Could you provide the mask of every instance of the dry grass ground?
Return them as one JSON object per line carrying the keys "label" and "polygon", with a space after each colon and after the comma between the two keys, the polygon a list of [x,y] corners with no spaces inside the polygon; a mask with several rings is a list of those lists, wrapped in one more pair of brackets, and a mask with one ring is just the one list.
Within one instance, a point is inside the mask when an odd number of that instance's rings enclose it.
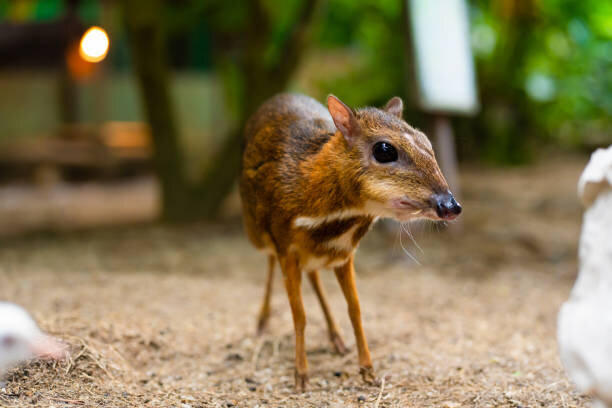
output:
{"label": "dry grass ground", "polygon": [[304,285],[308,321],[307,344],[312,386],[306,394],[293,393],[293,333],[289,309],[280,282],[277,278],[270,331],[261,338],[254,337],[255,321],[263,288],[265,257],[251,249],[235,216],[220,224],[173,228],[150,226],[8,238],[0,245],[0,298],[18,302],[30,310],[44,328],[70,345],[71,358],[59,363],[36,362],[10,372],[0,390],[0,406],[50,406],[271,407],[578,407],[589,406],[588,398],[576,393],[564,374],[557,356],[555,333],[557,307],[567,297],[575,276],[580,214],[574,187],[586,159],[567,159],[533,167],[505,170],[467,169],[464,174],[464,231],[454,234],[422,231],[416,234],[422,253],[404,233],[402,243],[423,265],[415,265],[400,247],[399,238],[378,229],[370,233],[357,255],[357,270],[364,322],[378,375],[385,379],[383,388],[362,384],[358,373],[354,343],[343,299],[331,273],[323,273],[330,300],[352,353],[344,357],[334,355],[327,339],[324,320],[310,286]]}

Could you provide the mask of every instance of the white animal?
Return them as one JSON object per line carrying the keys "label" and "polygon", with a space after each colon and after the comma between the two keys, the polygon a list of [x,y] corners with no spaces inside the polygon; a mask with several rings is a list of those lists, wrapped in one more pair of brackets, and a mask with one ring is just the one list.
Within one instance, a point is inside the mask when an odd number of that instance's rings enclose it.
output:
{"label": "white animal", "polygon": [[0,379],[6,372],[6,370],[21,362],[35,357],[56,358],[61,358],[64,354],[64,349],[61,344],[42,333],[34,321],[24,309],[14,304],[6,302],[0,302]]}
{"label": "white animal", "polygon": [[574,381],[579,391],[593,395],[595,407],[612,407],[612,146],[606,149],[599,149],[593,154],[578,183],[578,192],[585,208],[579,251],[579,273],[569,299],[562,305],[558,318],[558,339],[560,355],[569,377]]}

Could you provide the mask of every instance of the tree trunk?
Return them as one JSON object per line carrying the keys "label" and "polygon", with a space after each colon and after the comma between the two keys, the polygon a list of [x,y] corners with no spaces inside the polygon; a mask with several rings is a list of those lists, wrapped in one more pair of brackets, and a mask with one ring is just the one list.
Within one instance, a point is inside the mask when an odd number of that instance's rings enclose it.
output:
{"label": "tree trunk", "polygon": [[189,203],[189,193],[183,168],[184,156],[180,146],[172,100],[169,87],[167,61],[165,51],[165,39],[161,17],[163,13],[162,1],[157,0],[127,0],[125,4],[125,20],[131,47],[132,62],[139,85],[146,118],[151,128],[154,147],[154,165],[161,185],[162,197],[162,219],[170,221],[184,220],[187,214],[185,210]]}

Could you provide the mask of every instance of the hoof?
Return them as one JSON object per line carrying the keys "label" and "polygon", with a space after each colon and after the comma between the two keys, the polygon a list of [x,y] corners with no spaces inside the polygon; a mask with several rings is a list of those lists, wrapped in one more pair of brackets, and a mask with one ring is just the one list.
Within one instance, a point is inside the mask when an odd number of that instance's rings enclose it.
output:
{"label": "hoof", "polygon": [[261,336],[266,330],[267,326],[267,322],[263,321],[259,321],[257,325],[256,334],[257,336]]}
{"label": "hoof", "polygon": [[267,331],[268,326],[268,322],[269,320],[267,315],[265,316],[259,317],[257,325],[256,336],[260,336],[266,331]]}
{"label": "hoof", "polygon": [[340,355],[346,355],[349,351],[345,345],[343,340],[340,334],[335,334],[331,335],[331,341],[333,345],[336,352]]}
{"label": "hoof", "polygon": [[372,366],[361,366],[360,369],[360,373],[364,382],[370,385],[374,385],[378,386],[380,385],[380,381],[376,376]]}
{"label": "hoof", "polygon": [[307,373],[301,374],[296,371],[295,374],[295,382],[296,392],[302,393],[306,391],[308,388],[309,381]]}

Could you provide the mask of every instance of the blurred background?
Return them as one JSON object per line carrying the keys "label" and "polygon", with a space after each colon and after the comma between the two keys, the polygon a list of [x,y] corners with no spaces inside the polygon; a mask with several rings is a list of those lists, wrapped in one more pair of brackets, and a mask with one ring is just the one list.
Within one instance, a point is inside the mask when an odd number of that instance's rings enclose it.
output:
{"label": "blurred background", "polygon": [[[247,117],[269,96],[285,90],[303,92],[321,100],[333,92],[351,106],[381,106],[394,94],[406,100],[406,121],[432,135],[437,113],[420,109],[415,71],[414,34],[410,27],[410,2],[395,0],[186,1],[0,0],[0,229],[4,232],[158,220],[180,221],[216,218],[225,211],[238,210],[237,199],[231,199],[241,153],[241,131]],[[544,160],[561,152],[583,153],[612,142],[612,3],[599,1],[545,0],[474,0],[467,3],[468,26],[478,105],[469,115],[446,115],[454,134],[456,155],[462,163],[484,163],[489,166],[511,166]],[[433,29],[444,33],[444,23]]]}

